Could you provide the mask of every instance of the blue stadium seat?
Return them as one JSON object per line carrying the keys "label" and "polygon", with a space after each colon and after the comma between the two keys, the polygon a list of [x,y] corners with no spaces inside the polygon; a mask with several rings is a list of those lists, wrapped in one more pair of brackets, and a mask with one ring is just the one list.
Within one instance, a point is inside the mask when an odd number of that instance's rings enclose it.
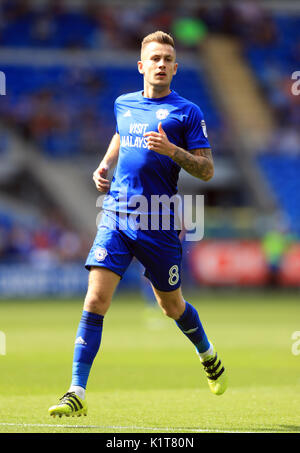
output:
{"label": "blue stadium seat", "polygon": [[264,45],[248,44],[246,47],[245,54],[254,72],[260,81],[268,65],[273,64],[284,74],[288,75],[295,70],[295,63],[293,50],[297,43],[300,45],[300,15],[293,16],[278,13],[274,15],[274,21],[278,31],[278,39],[272,44]]}
{"label": "blue stadium seat", "polygon": [[[86,111],[92,111],[98,121],[104,122],[107,136],[103,137],[102,143],[109,140],[115,129],[115,121],[113,107],[114,99],[121,94],[142,89],[142,78],[135,67],[105,67],[82,68],[80,75],[74,78],[74,69],[66,66],[48,66],[8,65],[2,68],[6,75],[8,82],[9,100],[13,112],[15,107],[24,98],[33,96],[44,90],[49,90],[56,109],[59,113],[62,106],[68,112],[72,128],[64,133],[53,130],[47,135],[39,140],[38,144],[48,154],[56,157],[79,153],[78,138],[74,132],[81,128],[80,113]],[[219,130],[222,120],[202,74],[197,70],[185,67],[180,70],[173,80],[173,89],[183,96],[198,104],[204,113],[209,131]],[[99,81],[99,89],[91,87],[85,79],[89,76]]]}
{"label": "blue stadium seat", "polygon": [[[35,27],[39,20],[43,18],[42,14],[32,12],[27,14],[23,17],[16,19],[12,22],[3,25],[3,30],[1,35],[0,44],[3,46],[62,48],[76,45],[83,48],[87,48],[91,47],[91,38],[95,30],[100,28],[93,20],[86,15],[74,12],[70,12],[58,15],[48,18],[51,24],[49,33],[41,39],[34,33]],[[47,15],[43,19],[47,20]]]}
{"label": "blue stadium seat", "polygon": [[257,159],[260,167],[265,175],[270,186],[274,193],[279,204],[288,217],[290,222],[291,228],[294,232],[300,235],[300,164],[300,156],[279,155],[275,155],[268,153],[260,155]]}

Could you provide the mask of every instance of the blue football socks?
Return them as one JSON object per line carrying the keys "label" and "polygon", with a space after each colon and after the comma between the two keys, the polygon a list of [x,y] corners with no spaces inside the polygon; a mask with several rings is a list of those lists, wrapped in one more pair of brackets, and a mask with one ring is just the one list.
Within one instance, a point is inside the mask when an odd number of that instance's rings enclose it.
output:
{"label": "blue football socks", "polygon": [[210,347],[210,343],[206,335],[200,320],[197,310],[190,304],[186,302],[185,310],[179,319],[175,321],[177,325],[181,330],[187,337],[195,346],[197,351],[200,353],[207,351]]}
{"label": "blue football socks", "polygon": [[86,387],[91,367],[100,346],[102,334],[103,320],[103,316],[98,314],[92,313],[84,310],[81,318],[77,332],[74,351],[72,374],[72,386],[79,386],[85,389]]}
{"label": "blue football socks", "polygon": [[[86,389],[87,383],[92,365],[100,346],[102,334],[103,322],[104,316],[89,312],[84,310],[80,321],[76,336],[73,360],[72,375],[72,380],[71,387],[79,387]],[[199,354],[203,353],[209,349],[211,345],[206,335],[200,320],[197,310],[190,304],[186,302],[185,310],[179,319],[175,321],[178,327],[195,346]]]}

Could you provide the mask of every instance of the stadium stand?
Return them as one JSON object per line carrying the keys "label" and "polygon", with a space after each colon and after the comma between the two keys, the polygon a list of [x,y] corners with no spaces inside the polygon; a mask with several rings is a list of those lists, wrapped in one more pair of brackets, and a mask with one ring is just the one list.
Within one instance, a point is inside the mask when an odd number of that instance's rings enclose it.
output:
{"label": "stadium stand", "polygon": [[299,125],[300,121],[300,97],[293,95],[291,74],[299,67],[300,59],[300,15],[274,14],[272,20],[273,39],[265,42],[245,44],[244,51],[248,61],[272,110],[277,123],[277,127],[269,142],[268,146],[258,150],[257,161],[276,197],[278,204],[284,212],[291,231],[299,235],[300,231],[299,195],[300,139]]}
{"label": "stadium stand", "polygon": [[[42,150],[49,155],[55,157],[69,157],[84,154],[104,152],[104,148],[99,150],[99,143],[106,145],[114,132],[115,124],[113,109],[113,101],[117,96],[130,91],[136,91],[141,85],[140,76],[135,68],[129,67],[88,67],[46,66],[3,65],[3,69],[9,82],[9,93],[0,112],[0,120],[17,128],[24,137],[31,140]],[[220,115],[215,106],[203,79],[203,75],[197,68],[183,68],[174,80],[174,89],[201,106],[205,113],[208,126],[213,135],[217,138],[221,123]],[[122,78],[119,77],[122,70]]]}
{"label": "stadium stand", "polygon": [[[91,232],[96,212],[88,202],[86,183],[75,164],[76,160],[85,166],[87,162],[98,163],[114,131],[113,99],[125,92],[136,91],[141,84],[140,76],[131,62],[118,64],[123,49],[128,50],[134,49],[135,58],[145,26],[145,21],[152,18],[157,27],[160,8],[142,7],[136,16],[137,9],[127,5],[121,8],[124,18],[122,30],[116,23],[116,8],[90,2],[80,9],[64,6],[62,2],[28,2],[17,0],[2,2],[0,8],[1,24],[0,47],[1,70],[5,73],[7,82],[7,95],[1,99],[0,111],[2,163],[11,161],[11,147],[7,147],[7,131],[17,136],[14,151],[21,163],[11,175],[11,181],[26,171],[28,184],[18,189],[11,190],[12,183],[8,184],[3,175],[0,182],[2,193],[9,191],[12,199],[20,198],[20,193],[29,192],[28,185],[37,187],[36,192],[43,193],[43,203],[36,203],[37,215],[26,221],[16,204],[14,209],[2,210],[3,244],[0,254],[3,263],[11,257],[31,262],[32,256],[61,261],[68,255],[47,239],[49,230],[60,230],[59,236],[77,237],[77,246],[73,254],[69,253],[69,259],[77,260],[79,248],[82,261],[87,253],[84,230]],[[205,113],[210,134],[215,144],[215,151],[223,149],[216,143],[221,134],[222,122],[221,115],[215,104],[200,64],[193,62],[184,66],[174,81],[174,89],[200,105]],[[86,56],[94,50],[115,52],[106,64],[98,57],[91,63],[92,56]],[[15,231],[26,231],[27,254],[22,252],[23,248],[16,239]],[[48,214],[53,208],[53,201],[60,212],[60,221]],[[42,153],[46,160],[34,156],[34,152]],[[47,238],[41,243],[35,241],[36,236]],[[80,231],[73,229],[69,225],[76,225]],[[133,22],[136,35],[132,36]],[[29,208],[27,201],[23,199],[24,205]],[[81,209],[76,200],[81,199]],[[91,167],[87,167],[89,178]],[[87,213],[82,207],[91,209]],[[83,222],[82,218],[92,220]]]}
{"label": "stadium stand", "polygon": [[[95,194],[87,182],[92,170],[98,163],[114,131],[113,99],[120,94],[139,89],[142,81],[134,66],[141,38],[145,33],[161,28],[174,34],[183,62],[172,87],[181,94],[199,104],[204,112],[216,162],[216,176],[206,187],[198,183],[187,187],[195,193],[206,193],[206,206],[223,208],[209,216],[206,223],[206,237],[256,237],[262,232],[255,218],[267,214],[256,210],[259,205],[249,194],[251,180],[259,199],[264,197],[272,205],[274,196],[276,208],[286,214],[293,233],[300,234],[299,198],[300,140],[299,132],[300,96],[291,96],[291,74],[300,62],[300,17],[295,13],[289,15],[263,8],[256,2],[207,2],[200,7],[196,2],[188,2],[189,8],[182,2],[116,2],[74,2],[45,1],[5,0],[0,4],[0,68],[7,76],[7,92],[0,101],[0,264],[16,260],[50,263],[83,262],[89,247],[91,226],[84,219],[93,219],[97,212],[90,204]],[[242,50],[239,62],[253,76],[256,99],[267,105],[274,119],[275,128],[264,147],[252,146],[251,153],[237,141],[234,127],[239,119],[236,115],[235,125],[229,124],[226,110],[216,87],[217,80],[207,69],[207,50],[210,37],[219,38],[232,38]],[[216,53],[217,70],[221,83],[223,74],[231,84],[233,67]],[[260,171],[270,190],[266,190],[253,175]],[[232,93],[223,88],[224,96],[230,105]],[[255,136],[256,125],[249,123],[249,135]],[[240,214],[231,215],[231,207],[240,207]],[[248,105],[242,95],[239,100],[247,112]],[[182,36],[184,22],[186,18],[187,36]],[[189,34],[191,30],[197,30],[197,39]],[[30,199],[36,208],[31,210]],[[118,20],[121,13],[123,26]]]}

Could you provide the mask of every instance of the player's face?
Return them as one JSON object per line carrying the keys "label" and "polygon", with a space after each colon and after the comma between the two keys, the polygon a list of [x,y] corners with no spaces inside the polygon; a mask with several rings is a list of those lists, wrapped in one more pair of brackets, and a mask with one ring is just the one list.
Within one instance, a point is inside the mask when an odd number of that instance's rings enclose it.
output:
{"label": "player's face", "polygon": [[138,68],[140,73],[143,74],[145,82],[155,88],[162,90],[170,86],[173,76],[176,74],[178,65],[175,60],[176,56],[174,48],[168,44],[163,44],[155,42],[149,42],[144,48],[142,52],[141,59],[138,63]]}

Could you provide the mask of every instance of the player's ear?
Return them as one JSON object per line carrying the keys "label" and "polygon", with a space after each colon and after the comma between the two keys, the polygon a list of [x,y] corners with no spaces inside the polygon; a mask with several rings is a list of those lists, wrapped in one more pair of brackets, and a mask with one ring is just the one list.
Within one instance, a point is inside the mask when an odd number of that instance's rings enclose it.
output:
{"label": "player's ear", "polygon": [[173,74],[174,76],[177,72],[178,67],[178,63],[175,63],[174,68]]}
{"label": "player's ear", "polygon": [[142,75],[144,72],[143,67],[143,63],[142,61],[139,61],[137,62],[138,70]]}

